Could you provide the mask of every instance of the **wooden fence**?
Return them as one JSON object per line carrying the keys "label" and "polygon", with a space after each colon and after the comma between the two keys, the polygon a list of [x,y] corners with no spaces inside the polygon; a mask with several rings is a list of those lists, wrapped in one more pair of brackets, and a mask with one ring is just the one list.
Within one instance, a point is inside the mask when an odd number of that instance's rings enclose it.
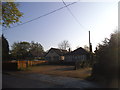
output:
{"label": "wooden fence", "polygon": [[30,66],[32,66],[40,64],[47,63],[47,61],[43,60],[39,61],[3,61],[2,64],[2,70],[16,70],[26,68]]}

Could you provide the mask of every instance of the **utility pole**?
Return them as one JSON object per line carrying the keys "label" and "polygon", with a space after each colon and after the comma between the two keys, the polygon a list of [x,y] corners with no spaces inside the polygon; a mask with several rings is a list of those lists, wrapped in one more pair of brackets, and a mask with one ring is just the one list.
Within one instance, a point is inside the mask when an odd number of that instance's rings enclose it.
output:
{"label": "utility pole", "polygon": [[92,45],[90,41],[90,30],[89,32],[89,51],[92,52]]}
{"label": "utility pole", "polygon": [[89,52],[90,50],[90,30],[89,32]]}
{"label": "utility pole", "polygon": [[92,59],[93,61],[92,49],[92,45],[90,41],[90,30],[89,33],[89,47],[90,59],[90,65],[94,64],[93,63],[93,62]]}

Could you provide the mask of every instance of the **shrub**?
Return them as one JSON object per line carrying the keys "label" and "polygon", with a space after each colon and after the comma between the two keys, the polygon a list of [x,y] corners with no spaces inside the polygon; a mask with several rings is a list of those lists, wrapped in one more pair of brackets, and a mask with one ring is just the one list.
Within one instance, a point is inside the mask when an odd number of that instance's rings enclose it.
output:
{"label": "shrub", "polygon": [[97,61],[99,61],[95,64],[94,64],[92,72],[92,78],[93,76],[95,80],[99,80],[98,81],[103,83],[104,80],[104,84],[105,83],[107,87],[115,87],[111,85],[111,84],[114,79],[118,79],[118,59],[119,61],[118,56],[118,51],[120,51],[120,45],[118,44],[120,41],[120,39],[117,38],[120,38],[120,32],[116,32],[112,34],[111,35],[110,39],[108,39],[106,38],[103,42],[103,44],[99,44],[98,48],[99,49],[95,51]]}

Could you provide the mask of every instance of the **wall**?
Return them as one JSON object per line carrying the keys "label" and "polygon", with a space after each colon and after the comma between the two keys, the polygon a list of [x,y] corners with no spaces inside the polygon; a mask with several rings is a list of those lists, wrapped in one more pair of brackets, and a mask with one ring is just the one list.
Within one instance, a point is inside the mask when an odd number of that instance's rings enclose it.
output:
{"label": "wall", "polygon": [[86,61],[87,59],[86,55],[66,55],[65,58],[65,62],[71,62],[82,61]]}
{"label": "wall", "polygon": [[60,56],[53,50],[50,50],[48,54],[46,55],[46,59],[50,61],[60,60]]}

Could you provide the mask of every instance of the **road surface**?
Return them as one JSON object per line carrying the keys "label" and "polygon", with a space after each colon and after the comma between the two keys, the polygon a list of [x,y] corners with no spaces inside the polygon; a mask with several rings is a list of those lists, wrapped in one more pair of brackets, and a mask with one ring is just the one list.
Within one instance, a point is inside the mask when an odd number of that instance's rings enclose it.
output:
{"label": "road surface", "polygon": [[2,88],[99,88],[99,87],[92,83],[87,81],[74,78],[67,77],[55,76],[50,75],[36,74],[31,74],[15,75],[11,75],[3,74],[2,77]]}
{"label": "road surface", "polygon": [[2,84],[2,88],[62,88],[62,86],[60,85],[52,84],[54,83],[44,82],[39,80],[29,79],[30,78],[17,77],[9,75],[3,75],[2,79],[3,77]]}

